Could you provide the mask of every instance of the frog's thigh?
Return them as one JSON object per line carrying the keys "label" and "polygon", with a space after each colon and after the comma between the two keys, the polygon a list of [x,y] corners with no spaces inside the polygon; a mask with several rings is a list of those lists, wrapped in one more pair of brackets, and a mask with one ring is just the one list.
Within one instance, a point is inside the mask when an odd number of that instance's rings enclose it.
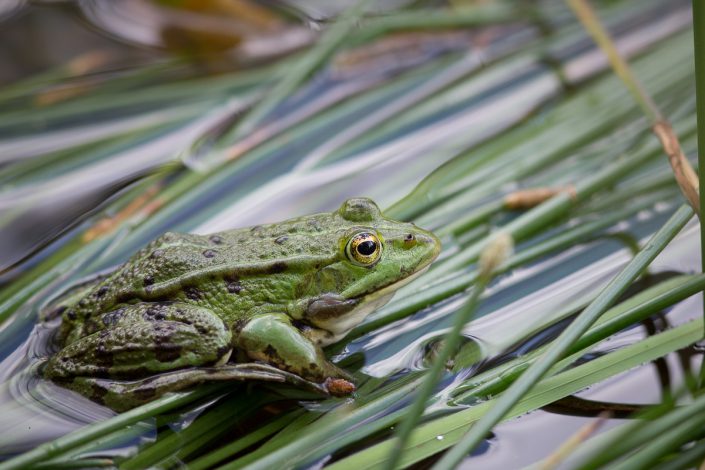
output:
{"label": "frog's thigh", "polygon": [[226,361],[231,351],[231,334],[220,318],[208,309],[181,303],[148,303],[125,306],[101,317],[104,329],[79,339],[65,347],[49,360],[45,369],[45,376],[56,380],[85,377],[138,378],[161,372],[192,366],[211,365]]}
{"label": "frog's thigh", "polygon": [[249,358],[263,361],[280,369],[291,372],[314,382],[321,382],[328,378],[348,378],[346,374],[331,363],[327,361],[321,349],[307,338],[291,323],[291,319],[287,315],[278,313],[256,315],[239,332],[234,344],[246,353]]}

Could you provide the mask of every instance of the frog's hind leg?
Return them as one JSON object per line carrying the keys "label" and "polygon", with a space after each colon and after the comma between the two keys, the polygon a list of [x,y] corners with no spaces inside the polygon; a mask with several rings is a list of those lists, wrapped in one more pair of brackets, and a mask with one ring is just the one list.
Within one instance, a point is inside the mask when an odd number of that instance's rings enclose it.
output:
{"label": "frog's hind leg", "polygon": [[44,369],[45,377],[87,395],[92,395],[91,390],[78,390],[79,379],[99,378],[131,380],[142,379],[148,376],[189,367],[212,366],[226,362],[232,351],[230,331],[219,317],[208,309],[182,303],[164,303],[126,305],[85,324],[86,335],[67,345],[49,360]]}
{"label": "frog's hind leg", "polygon": [[169,392],[177,392],[204,383],[231,381],[260,381],[288,383],[298,387],[307,389],[318,394],[327,395],[328,392],[324,386],[307,381],[298,376],[280,370],[265,364],[248,363],[246,364],[228,364],[216,367],[196,367],[171,371],[139,380],[129,381],[121,381],[112,379],[81,377],[76,379],[66,386],[116,411],[125,411],[153,400]]}

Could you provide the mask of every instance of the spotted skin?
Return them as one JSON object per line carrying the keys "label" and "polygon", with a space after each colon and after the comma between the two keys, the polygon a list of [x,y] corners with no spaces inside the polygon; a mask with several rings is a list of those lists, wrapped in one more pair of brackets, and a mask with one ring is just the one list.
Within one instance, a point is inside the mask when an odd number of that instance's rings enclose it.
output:
{"label": "spotted skin", "polygon": [[93,318],[82,325],[83,336],[63,348],[49,360],[45,368],[45,376],[57,381],[68,380],[77,377],[89,377],[135,379],[150,373],[158,373],[190,366],[209,366],[216,363],[231,352],[232,334],[221,318],[204,308],[178,302],[150,304],[146,303],[120,306],[114,310]]}
{"label": "spotted skin", "polygon": [[[207,381],[215,369],[233,366],[227,360],[254,361],[279,371],[278,381],[315,384],[314,389],[347,394],[354,389],[349,376],[326,359],[320,348],[340,339],[372,310],[385,302],[394,290],[430,264],[440,251],[439,241],[428,231],[384,217],[370,199],[356,198],[347,200],[339,210],[270,224],[203,235],[167,233],[153,241],[113,272],[73,289],[46,308],[46,317],[60,315],[62,319],[57,341],[61,349],[46,363],[44,376],[117,410],[145,402],[167,393]],[[378,243],[380,256],[363,263],[351,257],[348,243],[362,232]],[[272,370],[248,369],[239,369],[217,375],[218,380],[252,380],[261,371],[260,380],[274,380]],[[116,403],[122,394],[124,407]],[[331,391],[326,384],[336,384]]]}

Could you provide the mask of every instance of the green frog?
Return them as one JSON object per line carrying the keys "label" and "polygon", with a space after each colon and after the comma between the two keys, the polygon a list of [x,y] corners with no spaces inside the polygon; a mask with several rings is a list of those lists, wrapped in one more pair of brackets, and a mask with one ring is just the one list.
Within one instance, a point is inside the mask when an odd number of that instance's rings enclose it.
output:
{"label": "green frog", "polygon": [[206,235],[164,233],[111,273],[74,288],[45,309],[45,318],[62,317],[57,336],[58,350],[43,367],[44,377],[119,411],[131,408],[170,392],[177,391],[205,382],[255,380],[281,381],[342,397],[356,390],[350,375],[327,360],[321,348],[340,340],[370,313],[387,302],[396,290],[426,269],[440,252],[440,241],[429,231],[385,217],[373,201],[366,198],[347,199],[337,211]]}

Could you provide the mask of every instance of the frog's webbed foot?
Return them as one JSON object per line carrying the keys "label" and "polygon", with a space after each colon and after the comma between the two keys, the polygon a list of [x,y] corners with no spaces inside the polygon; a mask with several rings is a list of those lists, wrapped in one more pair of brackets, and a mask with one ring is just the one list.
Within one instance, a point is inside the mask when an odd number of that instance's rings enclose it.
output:
{"label": "frog's webbed foot", "polygon": [[205,383],[233,381],[258,381],[290,384],[298,388],[305,389],[320,395],[327,395],[329,390],[323,385],[311,382],[296,375],[265,364],[251,363],[229,364],[216,367],[198,367],[176,370],[138,380],[128,381],[91,377],[79,377],[63,385],[80,393],[96,402],[107,406],[116,411],[121,412],[151,401],[169,392],[178,392]]}
{"label": "frog's webbed foot", "polygon": [[351,394],[355,389],[352,379],[348,374],[327,360],[322,350],[293,325],[289,316],[279,313],[258,314],[236,332],[235,345],[251,359],[262,361],[279,369],[293,373],[307,380],[321,384],[331,395],[340,396]]}

